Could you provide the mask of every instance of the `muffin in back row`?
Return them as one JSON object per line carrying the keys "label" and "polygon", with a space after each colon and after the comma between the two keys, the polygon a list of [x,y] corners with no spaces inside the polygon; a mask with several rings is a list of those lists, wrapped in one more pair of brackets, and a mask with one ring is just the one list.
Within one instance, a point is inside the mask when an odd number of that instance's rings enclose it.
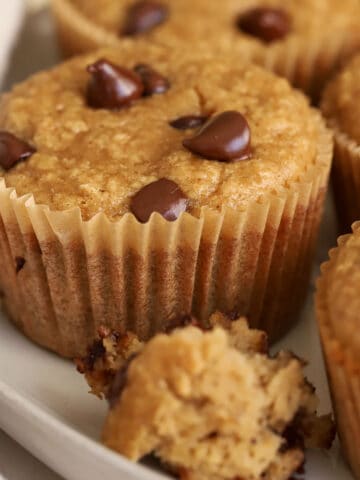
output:
{"label": "muffin in back row", "polygon": [[280,0],[225,0],[221,2],[201,0],[52,0],[62,46],[66,54],[73,54],[104,46],[114,46],[119,48],[124,37],[131,37],[179,49],[205,51],[236,54],[241,61],[245,58],[250,58],[261,65],[287,78],[296,86],[317,98],[324,84],[334,70],[360,47],[360,4],[357,0],[289,0],[285,2]]}
{"label": "muffin in back row", "polygon": [[8,314],[30,338],[66,356],[82,355],[101,324],[120,330],[131,330],[144,339],[168,328],[178,317],[192,312],[204,322],[214,310],[248,315],[252,326],[263,327],[274,341],[292,325],[305,296],[332,155],[332,138],[318,112],[310,108],[305,97],[279,78],[259,68],[240,63],[232,57],[181,56],[164,47],[128,42],[124,42],[121,49],[97,51],[35,76],[2,97],[0,108],[1,147],[0,240],[2,264],[0,284]]}

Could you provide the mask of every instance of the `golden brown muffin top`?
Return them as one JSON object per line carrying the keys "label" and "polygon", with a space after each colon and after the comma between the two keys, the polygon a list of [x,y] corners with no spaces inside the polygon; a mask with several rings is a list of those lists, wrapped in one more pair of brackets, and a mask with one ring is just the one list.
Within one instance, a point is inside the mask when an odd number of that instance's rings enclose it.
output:
{"label": "golden brown muffin top", "polygon": [[[67,62],[50,71],[42,73],[15,87],[11,93],[3,97],[0,106],[0,130],[6,130],[37,149],[35,154],[2,173],[8,186],[15,187],[19,195],[33,193],[37,203],[49,205],[52,209],[63,210],[79,205],[84,218],[88,219],[98,212],[105,212],[111,219],[117,219],[129,210],[130,199],[143,187],[161,178],[167,178],[177,183],[190,200],[188,211],[196,215],[202,206],[219,210],[225,205],[236,209],[265,195],[282,191],[298,180],[313,179],[319,168],[322,173],[328,169],[328,161],[318,156],[319,140],[324,138],[324,128],[318,112],[310,108],[305,97],[290,87],[287,82],[257,67],[244,65],[233,58],[186,58],[159,46],[152,46],[124,41],[121,49],[100,51]],[[170,87],[165,93],[141,98],[120,110],[96,109],[88,106],[85,93],[90,76],[85,67],[104,56],[115,64],[131,69],[137,64],[144,61],[168,79]],[[246,117],[251,133],[251,158],[243,161],[223,162],[206,159],[192,153],[182,145],[183,140],[194,135],[194,130],[178,130],[169,125],[170,121],[186,115],[214,115],[229,110],[236,110]]]}
{"label": "golden brown muffin top", "polygon": [[[358,0],[299,0],[236,0],[224,0],[220,2],[205,0],[159,0],[154,3],[162,4],[168,8],[168,14],[167,19],[156,27],[144,33],[147,39],[166,44],[176,44],[183,43],[190,44],[204,41],[206,45],[216,48],[227,47],[236,48],[238,39],[247,46],[263,47],[266,43],[238,28],[237,23],[239,18],[253,8],[272,8],[284,10],[290,17],[290,28],[288,34],[281,39],[287,44],[295,39],[316,38],[323,36],[331,36],[346,32],[349,37],[358,31],[360,24],[360,5]],[[114,34],[114,40],[122,35],[128,16],[129,9],[139,1],[135,0],[69,0],[72,4],[90,20],[102,27],[109,33]]]}
{"label": "golden brown muffin top", "polygon": [[327,88],[324,97],[322,104],[322,109],[325,115],[329,120],[330,124],[349,136],[358,144],[360,144],[360,56],[356,56],[339,75],[337,75]]}
{"label": "golden brown muffin top", "polygon": [[328,328],[329,327],[332,335],[335,339],[339,340],[344,350],[351,354],[360,361],[360,297],[359,293],[360,285],[360,225],[357,225],[354,233],[341,239],[340,246],[333,253],[332,260],[328,263],[323,278],[324,284],[324,288],[320,294],[325,295],[324,299],[326,307]]}

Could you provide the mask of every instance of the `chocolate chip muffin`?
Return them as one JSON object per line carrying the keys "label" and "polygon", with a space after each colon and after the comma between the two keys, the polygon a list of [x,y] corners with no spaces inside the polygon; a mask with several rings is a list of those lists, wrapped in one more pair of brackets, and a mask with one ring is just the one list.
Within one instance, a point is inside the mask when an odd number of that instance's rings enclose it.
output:
{"label": "chocolate chip muffin", "polygon": [[[105,387],[99,379],[111,378],[110,385],[105,391],[111,406],[103,431],[103,440],[106,445],[132,460],[137,461],[150,454],[156,455],[165,467],[186,480],[232,480],[236,478],[252,479],[287,480],[304,462],[304,448],[329,448],[335,435],[331,416],[316,417],[317,400],[314,389],[304,377],[302,362],[292,354],[283,352],[271,359],[264,349],[264,332],[249,330],[245,320],[230,321],[218,313],[210,321],[216,328],[205,332],[192,325],[177,330],[169,335],[158,335],[144,346],[114,332],[102,332],[102,352],[93,364],[94,355],[87,357],[83,363],[93,363],[91,386],[97,392]],[[230,331],[218,327],[228,322],[232,325]],[[113,378],[113,367],[117,363],[118,369]]]}
{"label": "chocolate chip muffin", "polygon": [[350,63],[329,85],[326,89],[322,103],[322,110],[335,134],[335,150],[333,172],[332,178],[333,182],[340,229],[344,233],[348,233],[353,222],[360,219],[360,126],[359,122],[360,112],[360,101],[359,97],[360,87],[360,56],[356,56]]}
{"label": "chocolate chip muffin", "polygon": [[189,57],[160,46],[124,42],[121,49],[98,51],[34,76],[3,97],[0,106],[0,215],[2,268],[0,274],[5,307],[18,326],[32,339],[66,356],[81,355],[101,324],[135,334],[146,340],[184,314],[194,313],[204,324],[214,310],[248,315],[251,325],[267,330],[272,341],[287,331],[294,322],[305,295],[332,154],[332,140],[318,112],[310,108],[303,94],[291,89],[287,82],[257,67],[241,65],[231,57]]}
{"label": "chocolate chip muffin", "polygon": [[351,465],[356,478],[360,478],[360,463],[358,446],[360,441],[360,353],[359,314],[360,300],[359,296],[360,274],[360,224],[356,223],[353,227],[353,233],[339,238],[338,247],[330,252],[330,261],[324,264],[322,270],[322,276],[318,283],[318,287],[316,300],[317,314],[334,406],[340,437],[344,451]]}
{"label": "chocolate chip muffin", "polygon": [[118,45],[123,37],[131,37],[176,48],[217,52],[236,52],[241,60],[249,58],[289,79],[295,87],[300,87],[316,99],[324,84],[334,70],[347,58],[360,48],[360,5],[358,0],[301,0],[289,0],[285,3],[281,0],[225,0],[221,3],[204,0],[99,0],[52,0],[62,46],[67,55],[106,45]]}

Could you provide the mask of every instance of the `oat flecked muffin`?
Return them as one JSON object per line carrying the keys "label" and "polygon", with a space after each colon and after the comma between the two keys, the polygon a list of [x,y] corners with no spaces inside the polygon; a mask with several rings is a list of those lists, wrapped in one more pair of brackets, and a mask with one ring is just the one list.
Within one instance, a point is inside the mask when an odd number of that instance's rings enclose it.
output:
{"label": "oat flecked muffin", "polygon": [[[132,460],[137,461],[150,454],[155,455],[169,469],[185,480],[216,480],[240,478],[246,480],[287,480],[304,462],[304,448],[330,448],[334,433],[330,416],[316,417],[317,400],[313,388],[304,378],[301,361],[289,353],[283,352],[271,359],[264,348],[264,332],[249,330],[245,320],[234,321],[230,332],[218,327],[228,321],[223,315],[215,314],[210,322],[216,327],[207,333],[191,325],[167,335],[158,335],[146,345],[134,347],[135,339],[123,338],[113,332],[102,338],[103,352],[97,358],[93,371],[97,372],[97,378],[104,378],[110,363],[120,366],[108,395],[111,406],[103,431],[103,440],[106,445]],[[97,383],[93,372],[91,386]],[[123,363],[127,356],[127,365]]]}
{"label": "oat flecked muffin", "polygon": [[322,110],[335,134],[335,154],[332,179],[334,187],[336,204],[338,212],[339,224],[343,234],[350,231],[352,222],[360,219],[360,92],[360,56],[356,56],[345,68],[329,85],[326,90],[322,102]]}
{"label": "oat flecked muffin", "polygon": [[240,0],[225,0],[220,2],[204,0],[53,0],[53,7],[58,27],[60,40],[64,50],[68,55],[107,45],[119,45],[123,36],[130,36],[176,48],[206,50],[222,52],[237,52],[241,61],[248,57],[287,78],[296,86],[301,88],[316,99],[325,82],[336,68],[360,48],[360,3],[356,0]]}
{"label": "oat flecked muffin", "polygon": [[330,261],[323,265],[321,279],[319,280],[316,300],[318,320],[323,346],[338,428],[344,451],[354,472],[356,479],[360,479],[360,462],[359,455],[360,433],[360,304],[359,290],[360,286],[360,224],[353,224],[353,233],[339,238],[338,247],[330,252]]}
{"label": "oat flecked muffin", "polygon": [[1,99],[0,112],[0,241],[1,257],[0,286],[4,294],[4,303],[12,319],[33,340],[68,357],[82,355],[100,325],[135,333],[143,340],[165,329],[178,316],[193,313],[204,323],[215,310],[248,316],[252,326],[267,330],[272,342],[290,328],[305,296],[332,155],[332,138],[318,112],[310,108],[304,96],[290,87],[287,82],[259,68],[236,63],[233,57],[183,57],[164,47],[141,45],[128,41],[120,49],[100,51],[76,59],[27,80]]}

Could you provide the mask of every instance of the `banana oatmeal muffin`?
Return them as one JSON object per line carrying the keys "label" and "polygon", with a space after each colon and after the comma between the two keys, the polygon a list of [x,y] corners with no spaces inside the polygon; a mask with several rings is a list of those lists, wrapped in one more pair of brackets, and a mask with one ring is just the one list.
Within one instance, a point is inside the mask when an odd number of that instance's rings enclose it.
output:
{"label": "banana oatmeal muffin", "polygon": [[322,276],[318,283],[316,302],[318,320],[334,407],[337,419],[337,424],[342,445],[356,478],[360,479],[360,461],[359,456],[360,434],[360,305],[359,290],[360,286],[360,222],[353,225],[353,233],[339,238],[338,247],[330,252],[330,261],[324,264],[322,270]]}
{"label": "banana oatmeal muffin", "polygon": [[[88,357],[82,361],[82,366],[92,364],[93,368],[87,371],[94,393],[105,392],[111,406],[103,431],[103,440],[106,445],[132,460],[137,461],[150,454],[154,455],[169,469],[185,480],[216,480],[240,478],[246,480],[287,480],[304,462],[304,448],[329,448],[335,435],[331,416],[317,417],[316,412],[317,401],[314,389],[304,377],[302,362],[292,354],[283,352],[271,359],[267,354],[263,332],[250,330],[243,319],[232,322],[219,313],[210,318],[213,330],[201,331],[192,318],[188,320],[189,325],[168,335],[158,335],[147,344],[140,344],[135,338],[123,337],[115,332],[102,332],[102,339],[91,349]],[[118,369],[114,375],[115,364]]]}
{"label": "banana oatmeal muffin", "polygon": [[184,57],[164,47],[124,42],[121,49],[97,51],[30,78],[2,97],[0,108],[0,246],[1,256],[0,287],[4,294],[4,304],[15,323],[33,340],[65,356],[81,356],[101,325],[137,334],[143,340],[165,329],[178,316],[193,313],[204,323],[215,310],[248,316],[252,326],[267,330],[272,341],[290,329],[305,296],[332,155],[332,138],[318,112],[310,108],[305,97],[285,81],[257,67],[239,64],[233,57]]}
{"label": "banana oatmeal muffin", "polygon": [[360,100],[360,54],[352,60],[339,75],[334,78],[325,91],[322,103],[322,111],[335,135],[335,152],[332,178],[340,228],[344,234],[351,230],[351,224],[355,221],[360,219]]}
{"label": "banana oatmeal muffin", "polygon": [[347,58],[360,48],[360,4],[358,0],[274,0],[225,0],[221,2],[201,0],[52,0],[61,43],[65,52],[71,54],[109,45],[119,45],[123,37],[131,37],[176,48],[217,52],[236,52],[240,59],[250,58],[262,65],[289,79],[295,86],[300,87],[316,99],[324,84],[334,70]]}

